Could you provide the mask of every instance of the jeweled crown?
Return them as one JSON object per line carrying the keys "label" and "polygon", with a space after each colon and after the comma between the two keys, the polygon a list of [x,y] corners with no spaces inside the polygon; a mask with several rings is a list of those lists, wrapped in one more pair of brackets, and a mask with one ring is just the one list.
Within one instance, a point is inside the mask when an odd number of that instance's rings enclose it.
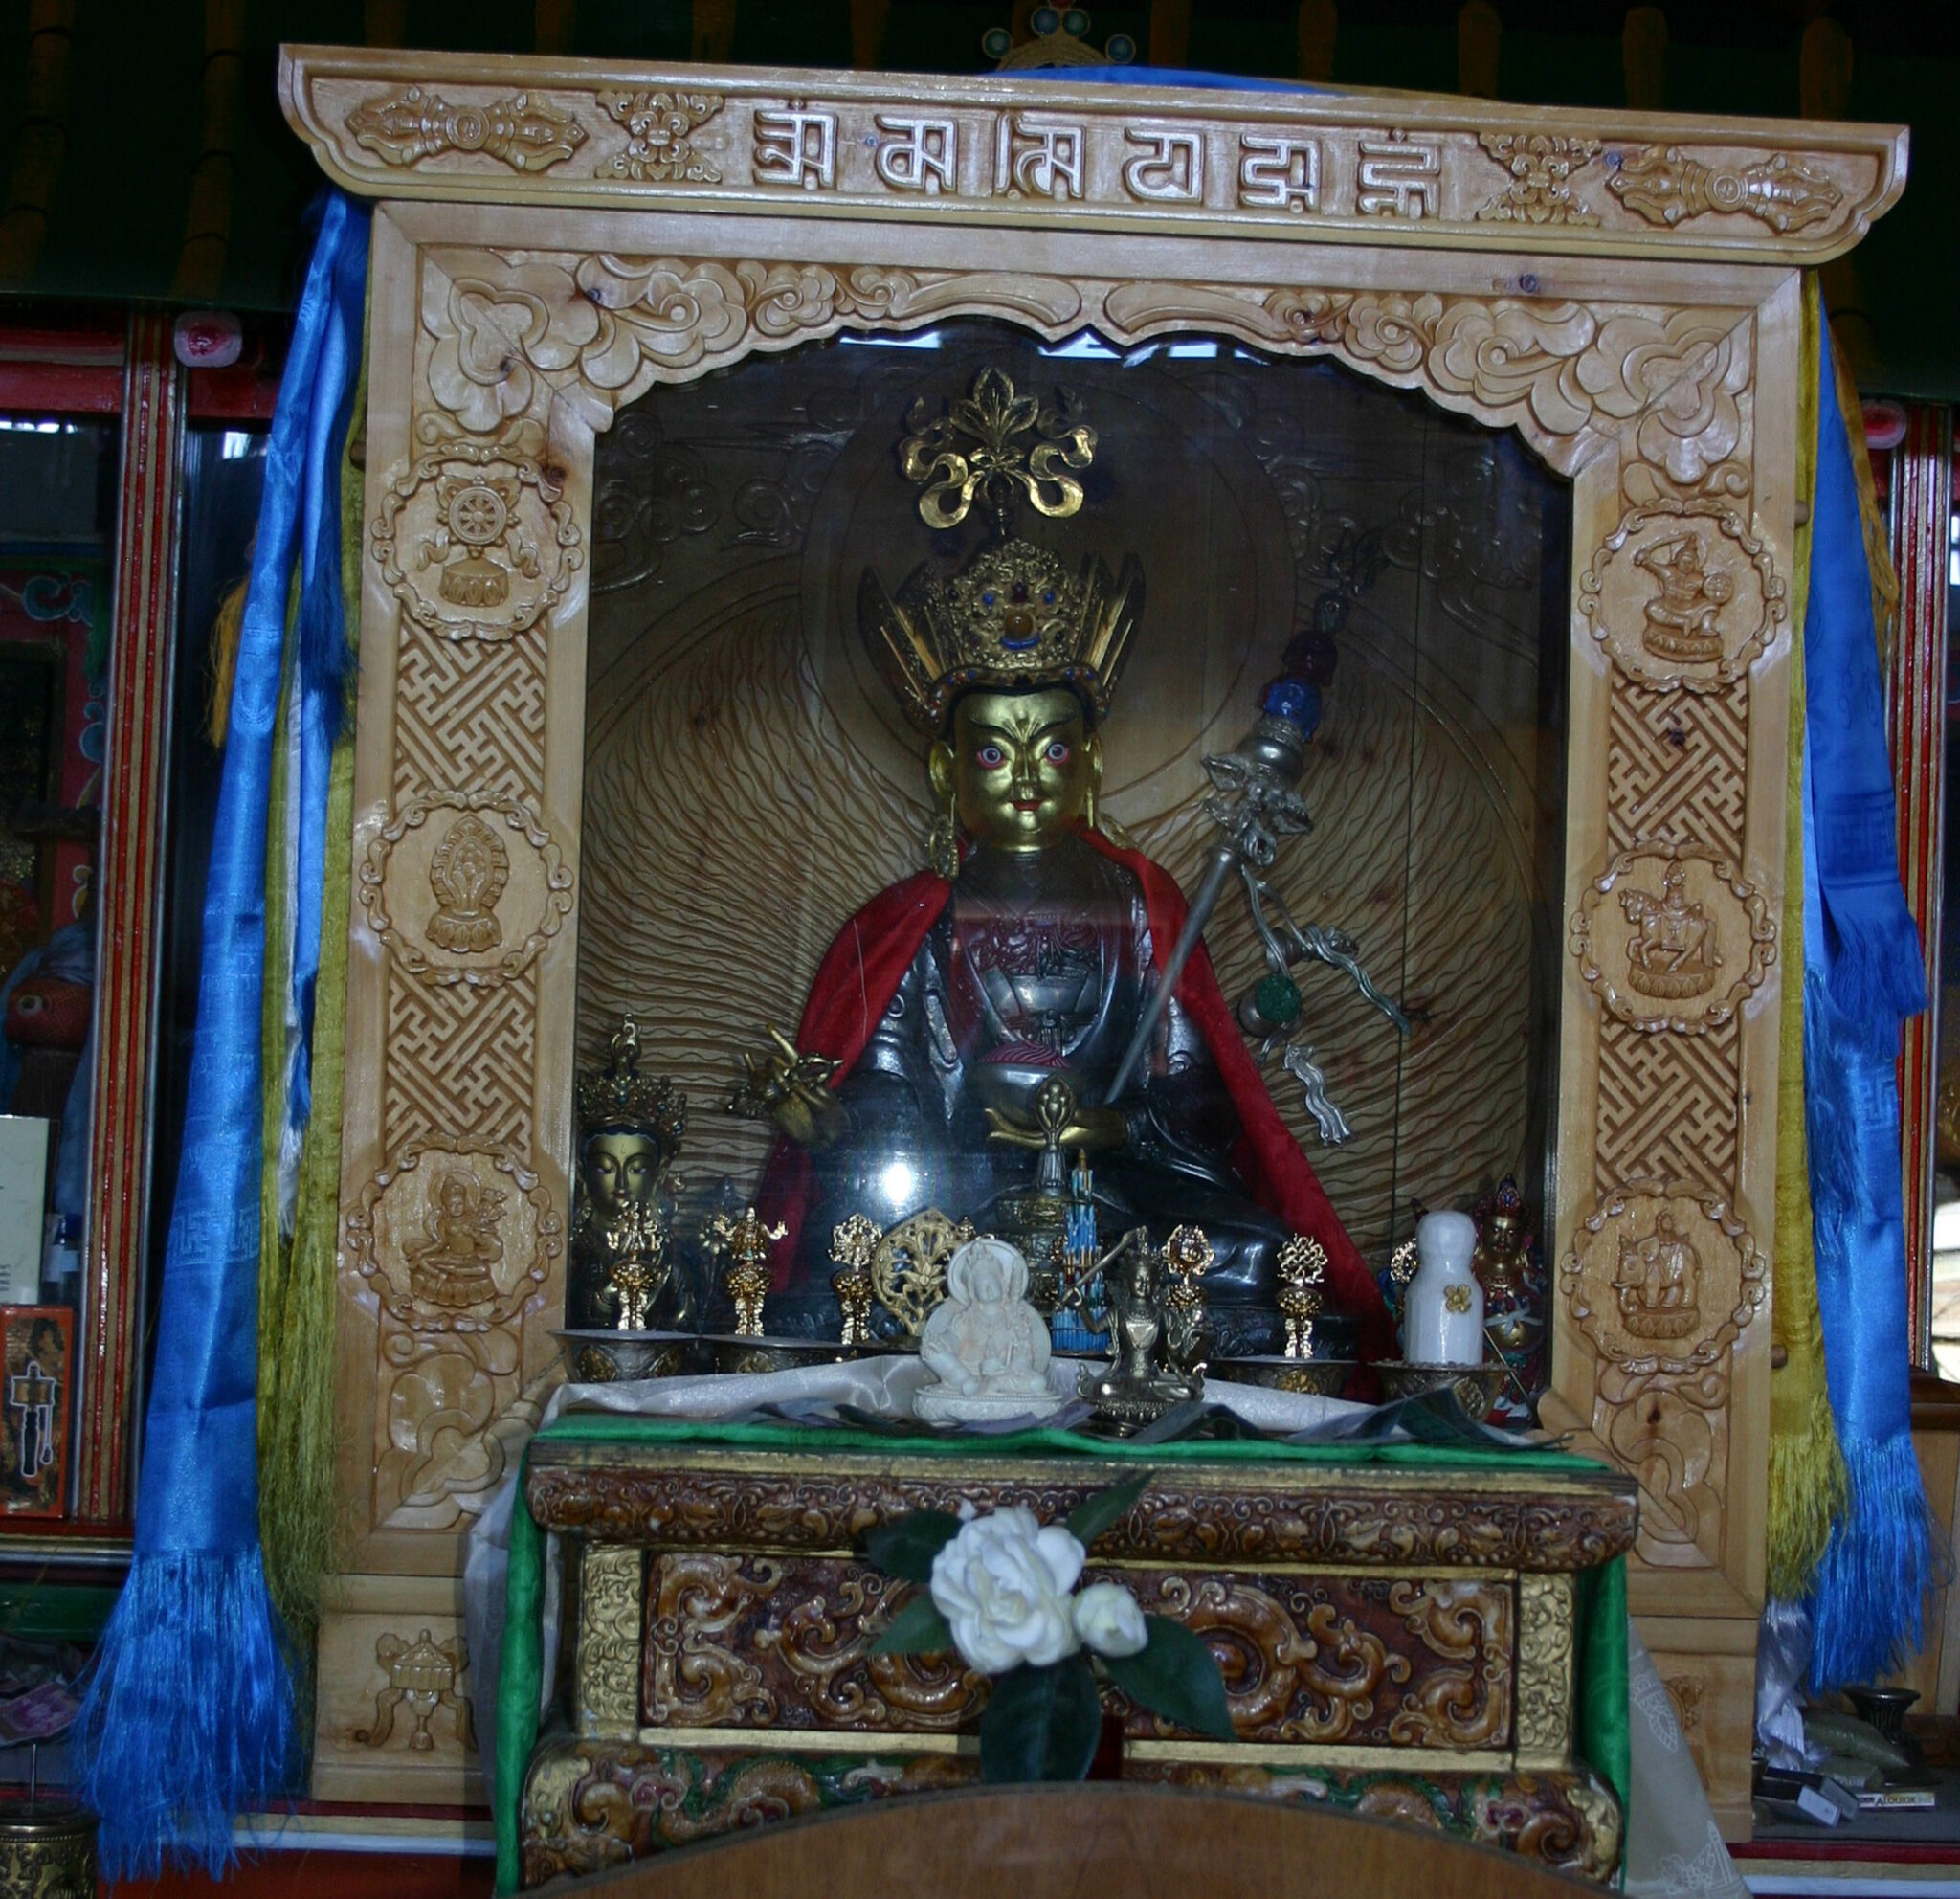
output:
{"label": "jeweled crown", "polygon": [[1022,501],[1052,519],[1078,513],[1084,496],[1076,475],[1092,463],[1098,437],[1066,390],[1049,406],[1018,392],[1003,370],[980,369],[968,392],[932,417],[922,401],[912,407],[899,455],[905,477],[923,485],[917,510],[929,528],[957,526],[977,503],[991,518],[992,535],[949,580],[921,565],[892,597],[874,570],[866,568],[859,589],[859,630],[912,723],[937,738],[957,697],[967,689],[1071,686],[1080,694],[1094,720],[1105,716],[1143,603],[1143,575],[1132,555],[1114,581],[1101,557],[1089,556],[1073,578],[1057,553],[1012,532],[1013,514]]}
{"label": "jeweled crown", "polygon": [[671,1162],[678,1151],[686,1125],[686,1099],[669,1077],[644,1075],[638,1070],[639,1038],[635,1020],[628,1014],[611,1040],[606,1067],[583,1072],[576,1081],[575,1095],[580,1137],[603,1130],[630,1128],[647,1130],[657,1137],[663,1162]]}

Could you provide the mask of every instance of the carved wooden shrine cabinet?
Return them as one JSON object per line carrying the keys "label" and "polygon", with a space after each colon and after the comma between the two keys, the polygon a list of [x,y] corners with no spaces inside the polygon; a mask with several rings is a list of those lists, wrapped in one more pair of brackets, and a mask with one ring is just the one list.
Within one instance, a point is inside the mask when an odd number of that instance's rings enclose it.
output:
{"label": "carved wooden shrine cabinet", "polygon": [[[579,957],[618,928],[586,783],[608,706],[588,699],[600,437],[649,390],[641,444],[717,370],[725,390],[823,340],[991,324],[1031,345],[1090,336],[1122,361],[1149,339],[1212,338],[1234,362],[1325,358],[1525,445],[1559,490],[1570,544],[1544,550],[1563,678],[1556,844],[1540,891],[1546,1067],[1507,1119],[1540,1115],[1553,1311],[1548,1422],[1638,1478],[1642,1499],[1631,1599],[1726,1825],[1746,1829],[1754,1620],[1762,1598],[1778,966],[1801,270],[1845,252],[1904,187],[1904,133],[1884,128],[1566,112],[1470,101],[702,68],[628,71],[576,63],[294,48],[283,60],[284,108],[334,181],[378,203],[374,232],[338,1383],[347,1556],[323,1625],[317,1795],[440,1802],[477,1797],[457,1583],[461,1535],[552,1383],[564,1298],[574,1042],[590,1047]],[[483,1237],[497,1289],[465,1309],[417,1300],[410,1273],[438,1186]],[[1698,904],[1711,949],[1681,981],[1658,980],[1623,893]],[[439,852],[461,825],[494,841],[493,929],[457,929]],[[699,1112],[727,1060],[674,1013],[651,1052],[692,1081]],[[1480,1184],[1444,1144],[1395,1194],[1445,1204]],[[822,936],[792,942],[763,999],[791,1020]],[[384,1733],[374,1709],[410,1676],[452,1700]],[[768,936],[772,889],[758,880],[726,938]],[[1439,1103],[1468,1126],[1490,1090],[1466,1067]],[[1336,1205],[1361,1204],[1356,1162],[1326,1156]],[[890,484],[892,429],[855,465]],[[685,940],[680,954],[715,965],[723,942]],[[1342,773],[1316,766],[1307,794],[1326,800]],[[831,929],[871,890],[836,893]],[[1366,1249],[1388,1229],[1353,1216]]]}
{"label": "carved wooden shrine cabinet", "polygon": [[[1089,1575],[1125,1581],[1150,1612],[1172,1616],[1224,1647],[1236,1741],[1204,1741],[1133,1707],[1125,1712],[1124,1778],[1298,1798],[1452,1831],[1579,1875],[1605,1880],[1618,1865],[1622,1811],[1612,1789],[1586,1766],[1578,1729],[1585,1574],[1630,1546],[1635,1487],[1624,1476],[1576,1464],[1563,1471],[1233,1461],[1227,1456],[1164,1463],[1142,1502],[1094,1545]],[[893,1447],[792,1450],[539,1440],[526,1477],[533,1517],[565,1538],[578,1600],[571,1726],[547,1732],[532,1756],[519,1821],[526,1888],[779,1816],[974,1782],[980,1767],[970,1731],[986,1682],[939,1658],[869,1657],[868,1647],[911,1592],[858,1561],[853,1547],[863,1528],[909,1509],[1021,1505],[1057,1521],[1122,1471],[1091,1457],[928,1456]]]}

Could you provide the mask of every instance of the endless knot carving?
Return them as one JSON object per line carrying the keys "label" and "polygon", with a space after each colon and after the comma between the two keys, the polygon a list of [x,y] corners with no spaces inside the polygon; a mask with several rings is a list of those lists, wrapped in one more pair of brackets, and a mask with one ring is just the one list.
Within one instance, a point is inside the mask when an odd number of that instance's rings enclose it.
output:
{"label": "endless knot carving", "polygon": [[1598,1128],[1595,1153],[1595,1191],[1602,1195],[1620,1180],[1666,1178],[1696,1182],[1711,1193],[1727,1195],[1736,1190],[1739,1160],[1738,1017],[1700,1034],[1656,1034],[1633,1028],[1610,1015],[1600,1025]]}
{"label": "endless knot carving", "polygon": [[447,1136],[405,1146],[364,1188],[358,1208],[345,1218],[348,1252],[359,1274],[374,1287],[386,1311],[415,1333],[484,1332],[507,1323],[541,1298],[561,1247],[562,1224],[548,1193],[515,1151]]}
{"label": "endless knot carving", "polygon": [[413,1752],[431,1752],[436,1747],[429,1724],[438,1709],[447,1709],[454,1723],[457,1745],[468,1752],[476,1746],[470,1704],[459,1687],[468,1664],[467,1643],[457,1635],[436,1644],[429,1628],[423,1628],[413,1642],[390,1632],[377,1639],[374,1658],[387,1674],[387,1686],[377,1693],[373,1726],[354,1731],[350,1738],[357,1746],[381,1749],[393,1734],[397,1712],[405,1704],[413,1723],[407,1745]]}
{"label": "endless knot carving", "polygon": [[1512,182],[1477,211],[1477,221],[1514,221],[1533,224],[1597,225],[1600,216],[1576,201],[1570,184],[1571,175],[1592,164],[1601,151],[1600,141],[1538,134],[1484,134],[1480,139],[1485,152],[1511,174]]}
{"label": "endless knot carving", "polygon": [[376,98],[350,109],[345,123],[358,144],[392,166],[409,167],[448,152],[483,153],[520,171],[541,171],[572,156],[589,136],[577,121],[523,93],[494,100],[486,104],[449,104],[432,89],[411,87],[397,99]]}
{"label": "endless knot carving", "polygon": [[1765,1295],[1767,1264],[1745,1228],[1731,1217],[1724,1199],[1673,1184],[1644,1183],[1623,1187],[1584,1221],[1560,1271],[1573,1315],[1602,1356],[1633,1373],[1658,1369],[1677,1374],[1713,1365],[1753,1316]]}
{"label": "endless knot carving", "polygon": [[[537,622],[554,606],[584,559],[571,507],[536,463],[497,445],[450,440],[433,447],[389,485],[371,528],[373,549],[388,583],[412,619],[449,637],[506,640]],[[405,570],[403,549],[415,547]]]}
{"label": "endless knot carving", "polygon": [[1710,166],[1673,147],[1649,147],[1623,159],[1608,181],[1608,189],[1629,208],[1649,221],[1672,228],[1684,220],[1710,213],[1747,213],[1784,236],[1829,218],[1843,201],[1843,191],[1834,180],[1782,152],[1745,166]]}
{"label": "endless knot carving", "polygon": [[1665,690],[1682,685],[1698,692],[1720,688],[1739,677],[1767,645],[1787,615],[1786,588],[1768,551],[1738,512],[1716,503],[1663,501],[1630,510],[1600,549],[1580,586],[1580,607],[1593,633],[1630,680]]}
{"label": "endless knot carving", "polygon": [[599,174],[644,183],[720,183],[722,173],[693,140],[693,133],[723,111],[724,100],[718,94],[602,88],[595,96],[601,108],[629,133],[627,150],[613,155],[601,166]]}
{"label": "endless knot carving", "polygon": [[1640,1031],[1697,1034],[1726,1022],[1747,996],[1759,987],[1774,951],[1776,928],[1764,895],[1707,845],[1662,841],[1621,852],[1604,874],[1588,884],[1572,921],[1570,941],[1583,976],[1613,1014]]}
{"label": "endless knot carving", "polygon": [[[371,843],[360,871],[360,897],[374,930],[406,972],[429,984],[484,989],[508,983],[533,962],[571,910],[573,879],[555,841],[526,801],[447,790],[409,797]],[[463,814],[444,825],[430,821],[452,810]],[[501,906],[512,923],[508,936],[497,913]]]}

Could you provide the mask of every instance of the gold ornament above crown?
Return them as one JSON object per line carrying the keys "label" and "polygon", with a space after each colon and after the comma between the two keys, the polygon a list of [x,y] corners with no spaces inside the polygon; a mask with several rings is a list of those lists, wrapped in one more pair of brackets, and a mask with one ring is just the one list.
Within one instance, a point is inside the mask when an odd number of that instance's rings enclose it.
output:
{"label": "gold ornament above crown", "polygon": [[628,1014],[611,1039],[606,1068],[581,1073],[576,1084],[576,1106],[581,1137],[601,1129],[631,1127],[650,1130],[657,1137],[663,1161],[672,1162],[686,1127],[686,1098],[675,1086],[671,1078],[643,1075],[638,1071],[639,1040],[635,1020]]}
{"label": "gold ornament above crown", "polygon": [[912,433],[899,447],[905,477],[924,485],[917,511],[930,528],[958,526],[977,503],[991,519],[992,537],[947,581],[922,564],[892,598],[875,571],[867,567],[859,589],[859,629],[912,723],[937,738],[955,699],[967,689],[1069,685],[1080,693],[1094,720],[1105,716],[1143,602],[1143,575],[1133,555],[1114,581],[1102,558],[1090,556],[1074,578],[1055,552],[1011,533],[1013,512],[1023,500],[1048,518],[1068,518],[1082,506],[1083,489],[1075,475],[1092,463],[1098,436],[1066,391],[1049,407],[1017,392],[1007,374],[990,366],[936,418],[917,402],[906,418]]}

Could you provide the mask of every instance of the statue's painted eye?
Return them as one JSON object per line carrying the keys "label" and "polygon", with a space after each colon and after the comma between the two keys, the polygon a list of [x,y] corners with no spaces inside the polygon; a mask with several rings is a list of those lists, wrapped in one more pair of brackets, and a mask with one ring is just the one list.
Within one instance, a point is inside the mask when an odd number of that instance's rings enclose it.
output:
{"label": "statue's painted eye", "polygon": [[1066,741],[1057,740],[1050,743],[1045,750],[1044,757],[1049,764],[1060,766],[1067,763],[1072,755],[1072,748]]}
{"label": "statue's painted eye", "polygon": [[1004,750],[998,745],[985,744],[976,748],[974,755],[975,761],[983,770],[997,770],[1007,762]]}

